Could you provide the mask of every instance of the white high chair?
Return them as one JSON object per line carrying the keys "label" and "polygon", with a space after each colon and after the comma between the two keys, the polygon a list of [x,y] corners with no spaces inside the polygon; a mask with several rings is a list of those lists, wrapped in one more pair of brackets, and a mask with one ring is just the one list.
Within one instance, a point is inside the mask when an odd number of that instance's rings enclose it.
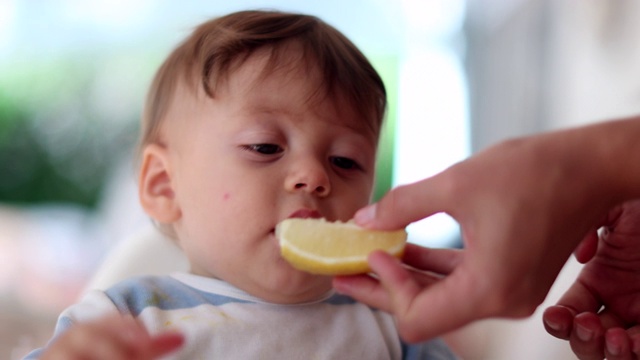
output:
{"label": "white high chair", "polygon": [[85,289],[105,289],[120,281],[133,276],[142,275],[163,275],[178,271],[187,271],[189,267],[186,257],[172,239],[168,238],[152,225],[149,225],[128,238],[122,240],[111,250],[88,283]]}

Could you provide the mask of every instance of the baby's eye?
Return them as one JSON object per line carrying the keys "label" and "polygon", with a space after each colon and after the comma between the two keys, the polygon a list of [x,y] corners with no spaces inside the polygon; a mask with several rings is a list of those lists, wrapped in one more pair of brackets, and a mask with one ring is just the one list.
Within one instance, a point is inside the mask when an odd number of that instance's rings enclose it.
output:
{"label": "baby's eye", "polygon": [[280,153],[284,150],[278,145],[274,144],[250,144],[252,145],[247,145],[245,146],[248,150],[262,154],[269,155],[278,154],[276,153]]}
{"label": "baby's eye", "polygon": [[342,169],[353,170],[357,170],[361,169],[360,165],[355,161],[351,159],[344,157],[334,156],[336,157],[330,157],[330,162],[334,165]]}

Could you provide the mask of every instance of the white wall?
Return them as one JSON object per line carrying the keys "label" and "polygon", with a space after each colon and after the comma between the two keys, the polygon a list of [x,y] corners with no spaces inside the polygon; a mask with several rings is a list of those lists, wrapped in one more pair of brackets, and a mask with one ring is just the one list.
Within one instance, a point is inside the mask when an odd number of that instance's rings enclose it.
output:
{"label": "white wall", "polygon": [[466,25],[467,49],[466,63],[469,74],[473,150],[478,150],[505,138],[640,113],[640,46],[640,2],[632,0],[608,1],[550,0],[470,0],[468,4],[468,20]]}

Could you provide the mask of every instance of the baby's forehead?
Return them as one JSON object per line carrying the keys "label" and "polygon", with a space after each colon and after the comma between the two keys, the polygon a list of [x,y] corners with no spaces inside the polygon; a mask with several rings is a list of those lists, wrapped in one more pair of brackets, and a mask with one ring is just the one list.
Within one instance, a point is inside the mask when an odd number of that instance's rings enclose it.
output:
{"label": "baby's forehead", "polygon": [[[329,132],[340,138],[360,139],[363,149],[376,150],[379,135],[373,131],[360,116],[359,112],[339,96],[309,98],[307,93],[299,98],[308,103],[290,101],[294,96],[278,96],[268,97],[274,93],[259,87],[267,82],[283,79],[278,72],[274,72],[263,78],[257,76],[262,74],[251,66],[251,62],[245,62],[245,73],[241,66],[236,72],[230,73],[226,84],[219,86],[213,97],[207,96],[203,90],[194,89],[186,84],[177,87],[171,107],[162,130],[162,137],[167,145],[181,143],[194,135],[194,131],[200,132],[198,125],[192,125],[203,120],[213,122],[230,120],[237,132],[242,128],[246,133],[283,134],[294,136],[298,131],[291,131],[290,124],[297,128],[302,124],[308,124],[308,120],[320,125]],[[248,85],[257,90],[253,93],[241,87],[238,89],[235,85]],[[306,79],[298,79],[297,83],[306,84]],[[223,112],[218,112],[219,106],[224,108]],[[240,93],[235,93],[234,89],[240,90]],[[292,92],[296,93],[297,86]],[[247,75],[253,74],[254,78]]]}
{"label": "baby's forehead", "polygon": [[360,132],[370,132],[377,137],[377,133],[371,126],[372,119],[366,117],[362,114],[368,113],[374,119],[375,109],[364,110],[357,104],[349,100],[345,89],[330,81],[316,60],[303,57],[301,47],[293,47],[289,57],[276,56],[267,49],[252,54],[231,68],[227,76],[222,83],[217,86],[219,91],[227,91],[231,88],[241,88],[247,92],[247,106],[250,110],[258,112],[276,112],[280,110],[262,97],[251,99],[251,95],[267,96],[272,95],[277,97],[277,93],[272,94],[258,91],[251,92],[257,88],[265,86],[296,86],[298,91],[293,98],[303,107],[315,108],[319,107],[321,111],[327,112],[327,117],[332,118],[339,124],[344,125]]}
{"label": "baby's forehead", "polygon": [[[340,91],[340,89],[332,89],[327,77],[323,73],[317,59],[304,54],[302,47],[296,45],[297,41],[285,46],[267,46],[258,49],[249,54],[237,57],[230,65],[228,71],[217,79],[214,85],[215,90],[228,87],[230,83],[241,83],[247,90],[275,82],[287,83],[301,78],[304,79],[306,89],[310,98],[317,94],[327,94],[333,91]],[[210,95],[215,97],[217,90]]]}
{"label": "baby's forehead", "polygon": [[[317,68],[313,69],[295,65],[290,68],[281,68],[271,71],[261,72],[252,79],[243,78],[241,74],[236,78],[231,78],[230,82],[245,84],[250,83],[242,97],[246,111],[256,114],[280,114],[295,117],[305,112],[312,112],[319,118],[329,124],[345,127],[355,132],[377,140],[378,134],[370,125],[371,120],[364,117],[361,112],[354,104],[347,101],[342,89],[335,87],[331,88]],[[287,89],[281,89],[292,86],[295,90],[292,95]],[[281,96],[281,90],[290,96]],[[265,88],[274,91],[264,91]],[[261,92],[260,87],[264,87]]]}

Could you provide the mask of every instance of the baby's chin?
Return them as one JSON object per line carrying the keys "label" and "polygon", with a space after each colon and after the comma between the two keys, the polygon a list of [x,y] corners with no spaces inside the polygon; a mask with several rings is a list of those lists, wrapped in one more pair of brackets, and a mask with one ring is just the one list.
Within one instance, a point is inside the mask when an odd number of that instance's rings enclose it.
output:
{"label": "baby's chin", "polygon": [[292,268],[287,274],[274,276],[270,279],[265,279],[262,296],[257,294],[257,296],[269,302],[288,304],[300,303],[314,301],[325,297],[332,289],[332,282],[331,277],[314,275],[300,271]]}

